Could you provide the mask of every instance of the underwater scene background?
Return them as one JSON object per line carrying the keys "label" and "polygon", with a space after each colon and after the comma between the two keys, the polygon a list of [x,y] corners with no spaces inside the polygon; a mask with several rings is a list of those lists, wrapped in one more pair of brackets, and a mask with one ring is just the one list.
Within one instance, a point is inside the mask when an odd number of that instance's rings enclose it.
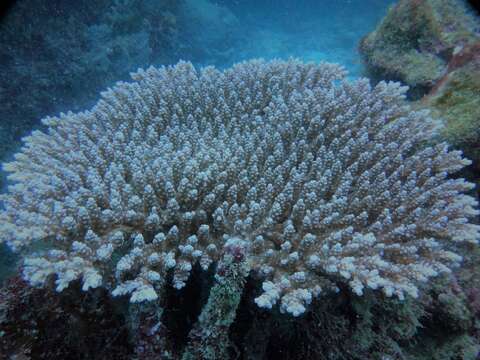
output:
{"label": "underwater scene background", "polygon": [[[1,5],[0,36],[0,161],[5,164],[0,174],[1,203],[0,228],[0,359],[478,359],[480,348],[480,273],[478,241],[478,187],[480,176],[480,16],[476,0],[296,0],[130,0],[66,1],[18,0]],[[221,72],[198,71],[212,65]],[[338,63],[342,68],[319,63]]]}

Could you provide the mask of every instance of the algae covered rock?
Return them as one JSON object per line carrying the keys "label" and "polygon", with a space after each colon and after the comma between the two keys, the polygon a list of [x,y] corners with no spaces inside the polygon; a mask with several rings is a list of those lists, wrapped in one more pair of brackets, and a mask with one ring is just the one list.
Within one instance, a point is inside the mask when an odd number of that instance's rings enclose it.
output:
{"label": "algae covered rock", "polygon": [[480,41],[476,43],[466,47],[453,57],[449,64],[447,74],[443,76],[429,95],[422,100],[421,104],[431,108],[435,114],[443,119],[445,125],[442,131],[442,136],[452,145],[463,150],[467,157],[474,160],[474,171],[478,172],[480,168],[480,87]]}
{"label": "algae covered rock", "polygon": [[430,90],[439,79],[446,73],[449,61],[453,54],[463,47],[479,40],[478,23],[466,4],[459,0],[402,0],[393,6],[378,27],[361,41],[360,50],[370,76],[375,79],[385,79],[398,80],[410,86],[409,96],[413,99],[419,98]]}

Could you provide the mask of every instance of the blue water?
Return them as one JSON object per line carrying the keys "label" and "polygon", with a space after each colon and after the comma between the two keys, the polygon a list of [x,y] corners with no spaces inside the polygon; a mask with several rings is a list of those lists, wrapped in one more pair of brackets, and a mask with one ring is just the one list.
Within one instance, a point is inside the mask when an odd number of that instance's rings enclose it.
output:
{"label": "blue water", "polygon": [[280,58],[297,57],[307,61],[321,61],[336,62],[345,66],[353,77],[361,76],[362,68],[357,49],[360,39],[369,32],[372,31],[394,1],[390,0],[339,0],[335,1],[321,0],[300,0],[296,1],[278,0],[245,0],[221,1],[189,0],[187,6],[199,11],[212,12],[210,6],[222,17],[196,23],[185,33],[189,41],[207,46],[201,52],[191,51],[180,52],[180,56],[201,65],[215,65],[219,67],[226,67],[236,62],[252,58]]}

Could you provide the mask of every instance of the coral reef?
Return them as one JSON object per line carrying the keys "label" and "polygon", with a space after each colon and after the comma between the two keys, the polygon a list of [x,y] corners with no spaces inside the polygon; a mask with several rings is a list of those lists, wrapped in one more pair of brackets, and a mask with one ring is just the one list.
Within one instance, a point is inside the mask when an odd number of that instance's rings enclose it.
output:
{"label": "coral reef", "polygon": [[[477,214],[475,200],[464,194],[472,185],[452,176],[466,175],[461,152],[448,150],[444,140],[475,160],[471,171],[478,171],[479,45],[473,18],[453,0],[401,1],[362,45],[372,75],[411,84],[411,99],[429,93],[412,108],[430,107],[446,126],[434,132],[436,124],[424,110],[412,110],[404,101],[406,88],[385,81],[372,88],[366,80],[346,82],[343,69],[333,65],[251,61],[221,72],[211,67],[197,71],[188,63],[136,72],[132,83],[118,83],[89,111],[44,119],[40,130],[25,139],[25,146],[6,167],[12,180],[0,216],[0,241],[28,255],[21,270],[25,279],[13,278],[0,291],[0,358],[97,359],[407,359],[477,359],[480,340],[480,251],[475,245],[479,229],[468,222]],[[207,1],[168,1],[126,0],[110,2],[102,1],[77,13],[56,2],[37,4],[39,18],[30,31],[21,32],[27,42],[13,50],[10,45],[18,42],[18,26],[33,17],[28,5],[18,5],[23,18],[14,15],[2,26],[0,58],[11,71],[0,76],[10,87],[0,87],[7,114],[24,115],[25,122],[1,122],[3,145],[29,130],[39,113],[56,112],[69,102],[75,112],[91,101],[93,93],[110,81],[125,78],[130,67],[153,62],[169,62],[168,46],[179,38],[178,27],[189,22],[194,26],[184,33],[198,58],[231,59],[229,43],[238,20],[225,6]],[[29,106],[21,109],[9,99],[27,94],[32,99]],[[16,93],[18,85],[45,91]],[[35,69],[26,59],[34,53],[39,56]],[[56,20],[60,17],[71,25],[66,31]],[[63,43],[50,31],[65,31]],[[195,29],[209,29],[195,39]],[[53,8],[58,17],[49,17]]]}
{"label": "coral reef", "polygon": [[360,45],[360,51],[363,57],[370,76],[375,79],[399,80],[410,87],[409,94],[410,98],[417,99],[426,94],[446,72],[449,60],[461,48],[479,40],[480,36],[478,21],[466,7],[464,2],[460,0],[400,0],[389,12],[377,28],[363,39]]}
{"label": "coral reef", "polygon": [[372,89],[366,79],[348,83],[340,66],[307,64],[292,60],[267,62],[257,61],[242,63],[222,72],[210,67],[196,71],[191,64],[182,62],[173,67],[143,69],[132,75],[136,82],[119,84],[105,92],[91,111],[43,119],[48,132],[34,131],[14,161],[3,165],[13,183],[3,198],[5,209],[1,214],[1,239],[17,250],[46,239],[51,250],[40,251],[26,258],[23,276],[34,286],[43,286],[53,274],[60,292],[73,281],[81,278],[84,290],[105,286],[116,296],[129,295],[132,303],[158,300],[168,274],[173,272],[172,285],[181,290],[196,263],[206,270],[212,262],[219,262],[231,246],[246,248],[245,260],[255,275],[264,280],[263,293],[254,300],[259,307],[271,308],[279,301],[281,311],[300,316],[319,292],[337,291],[340,285],[361,296],[366,288],[381,289],[386,296],[418,296],[419,284],[458,265],[462,257],[455,253],[456,244],[477,241],[478,227],[467,220],[478,213],[474,199],[462,193],[472,188],[464,179],[447,179],[470,162],[457,151],[448,151],[445,142],[432,147],[423,144],[433,136],[433,122],[425,112],[411,111],[404,101],[405,88],[395,83],[380,83]]}

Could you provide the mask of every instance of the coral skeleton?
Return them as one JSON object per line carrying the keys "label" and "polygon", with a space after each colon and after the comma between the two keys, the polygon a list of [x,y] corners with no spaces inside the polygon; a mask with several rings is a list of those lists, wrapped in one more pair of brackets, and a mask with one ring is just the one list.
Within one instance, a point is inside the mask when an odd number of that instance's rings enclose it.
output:
{"label": "coral skeleton", "polygon": [[43,286],[50,275],[55,275],[58,292],[66,288],[72,280],[81,279],[84,290],[104,286],[115,296],[129,295],[131,303],[156,300],[170,272],[175,289],[184,287],[195,263],[206,269],[237,249],[251,272],[263,280],[263,292],[255,301],[258,306],[270,309],[278,304],[281,311],[297,316],[305,312],[312,300],[324,291],[336,291],[347,286],[359,297],[367,287],[401,299],[409,295],[417,298],[420,284],[441,273],[448,273],[462,261],[455,248],[462,242],[476,243],[480,227],[468,221],[478,213],[475,199],[465,193],[473,186],[462,179],[448,177],[470,163],[459,151],[449,151],[447,143],[429,145],[436,128],[427,111],[412,111],[404,100],[407,88],[389,81],[371,87],[367,79],[349,81],[343,68],[334,64],[306,64],[293,59],[286,61],[251,60],[222,71],[209,67],[197,70],[187,61],[170,67],[150,68],[132,74],[133,82],[120,82],[106,92],[90,111],[45,118],[46,132],[33,131],[13,161],[4,165],[11,183],[2,198],[5,208],[0,215],[0,240],[19,251],[35,242],[48,240],[51,248],[28,255],[24,263],[24,278],[35,286]]}

